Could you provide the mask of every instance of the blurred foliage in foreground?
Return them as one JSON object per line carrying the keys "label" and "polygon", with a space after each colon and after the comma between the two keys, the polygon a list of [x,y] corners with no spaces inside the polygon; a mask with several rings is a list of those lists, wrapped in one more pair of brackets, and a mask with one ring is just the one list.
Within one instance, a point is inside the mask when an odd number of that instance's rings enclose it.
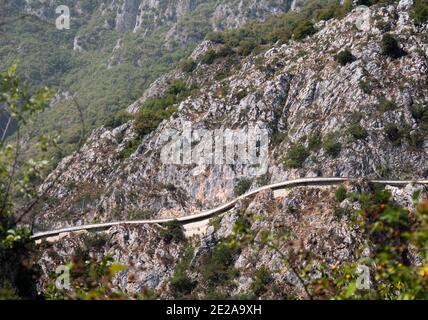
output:
{"label": "blurred foliage in foreground", "polygon": [[[22,129],[32,124],[37,118],[37,114],[43,111],[54,94],[46,88],[30,94],[30,90],[16,75],[15,65],[0,74],[0,104],[1,110],[17,123],[15,141],[0,140],[0,299],[35,298],[35,284],[37,273],[31,259],[35,249],[30,240],[30,231],[27,226],[31,224],[31,220],[37,212],[37,204],[43,201],[43,194],[38,188],[39,182],[43,180],[44,169],[49,163],[49,159],[43,156],[51,147],[57,147],[56,140],[46,136],[41,136],[37,146],[40,150],[40,159],[23,159],[21,150],[27,146],[21,136]],[[45,298],[66,299],[114,299],[125,298],[123,294],[112,289],[112,278],[118,272],[124,269],[123,265],[115,264],[109,255],[98,259],[82,253],[76,256],[68,266],[70,273],[70,290],[64,291],[58,290],[54,282],[46,293]]]}
{"label": "blurred foliage in foreground", "polygon": [[112,283],[113,277],[119,272],[125,269],[123,265],[114,263],[113,258],[109,255],[98,258],[87,254],[80,254],[73,257],[69,264],[62,270],[63,275],[70,277],[66,280],[61,277],[61,272],[51,274],[51,282],[45,294],[46,299],[57,299],[66,300],[70,299],[79,300],[127,299],[126,295],[115,288]]}
{"label": "blurred foliage in foreground", "polygon": [[[20,199],[30,200],[37,197],[36,186],[47,163],[44,159],[38,160],[34,159],[30,159],[23,161],[21,157],[23,148],[25,147],[20,135],[22,128],[30,124],[34,119],[36,114],[43,111],[52,95],[52,93],[46,88],[34,94],[29,94],[27,89],[16,76],[16,66],[13,66],[0,74],[0,108],[18,123],[16,139],[11,142],[4,140],[0,141],[0,249],[12,248],[14,244],[26,238],[28,234],[28,230],[15,227],[15,218],[14,214],[17,210],[26,211],[23,207],[16,207]],[[48,140],[45,136],[37,146],[43,151],[47,146]]]}
{"label": "blurred foliage in foreground", "polygon": [[[52,97],[52,92],[44,88],[35,93],[30,94],[27,88],[16,75],[16,67],[15,65],[0,74],[0,106],[2,113],[7,115],[16,124],[16,133],[14,141],[7,141],[3,138],[0,142],[0,265],[6,270],[13,270],[20,261],[12,261],[18,258],[21,252],[25,252],[30,232],[27,227],[17,227],[17,220],[24,219],[29,211],[25,205],[37,199],[37,183],[41,178],[44,169],[48,162],[43,159],[22,159],[22,150],[25,146],[21,136],[22,129],[32,123],[38,113],[43,111],[47,105],[47,101]],[[9,278],[10,273],[3,271],[0,275],[0,296],[15,296],[15,290]],[[41,151],[45,150],[50,140],[43,136],[37,146]],[[19,278],[19,274],[14,278]]]}
{"label": "blurred foliage in foreground", "polygon": [[[354,262],[345,262],[339,265],[328,265],[322,262],[322,258],[303,248],[296,250],[284,250],[284,242],[289,239],[289,234],[279,234],[266,230],[256,234],[251,228],[251,221],[244,219],[235,224],[233,234],[226,243],[232,248],[245,246],[268,247],[281,255],[285,268],[293,271],[299,281],[299,286],[303,289],[302,298],[310,299],[428,299],[428,254],[426,249],[428,245],[428,199],[419,202],[420,190],[414,194],[415,210],[411,212],[394,202],[390,193],[384,189],[373,193],[348,194],[348,197],[361,205],[361,210],[350,214],[351,225],[357,226],[362,238],[367,240],[366,244],[353,254],[356,258]],[[367,267],[369,278],[369,288],[362,289],[357,285],[361,275],[361,266]],[[318,271],[319,276],[314,277],[314,270]]]}

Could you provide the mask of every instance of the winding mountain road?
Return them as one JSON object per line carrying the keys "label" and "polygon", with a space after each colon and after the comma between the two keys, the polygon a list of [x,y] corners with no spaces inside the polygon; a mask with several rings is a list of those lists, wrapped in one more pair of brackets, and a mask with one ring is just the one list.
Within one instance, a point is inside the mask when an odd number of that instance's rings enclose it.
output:
{"label": "winding mountain road", "polygon": [[[213,209],[196,214],[187,216],[153,220],[139,220],[131,221],[129,220],[97,224],[83,225],[36,233],[31,236],[31,239],[36,240],[57,236],[63,234],[80,231],[99,230],[105,230],[115,226],[151,224],[163,224],[174,221],[179,221],[184,225],[209,219],[216,215],[226,212],[233,208],[238,201],[249,197],[268,189],[277,190],[300,186],[309,186],[332,185],[339,184],[344,182],[357,181],[362,179],[352,178],[339,178],[335,177],[331,178],[317,177],[315,178],[303,178],[294,180],[290,180],[261,187],[251,191]],[[408,184],[428,184],[428,180],[400,180],[396,181],[392,180],[367,180],[368,182],[394,186],[404,186]]]}

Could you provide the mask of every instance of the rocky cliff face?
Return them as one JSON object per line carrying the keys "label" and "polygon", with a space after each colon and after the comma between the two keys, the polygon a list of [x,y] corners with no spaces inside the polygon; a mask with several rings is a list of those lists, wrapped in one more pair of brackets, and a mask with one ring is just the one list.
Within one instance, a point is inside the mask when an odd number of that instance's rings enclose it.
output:
{"label": "rocky cliff face", "polygon": [[[408,11],[389,6],[375,9],[357,9],[342,20],[333,20],[318,25],[318,33],[306,40],[272,48],[258,55],[246,58],[238,65],[230,67],[223,61],[210,65],[200,64],[191,75],[175,71],[159,79],[131,109],[136,110],[149,96],[161,96],[171,79],[183,79],[189,87],[196,85],[201,89],[180,104],[177,111],[170,120],[162,122],[156,130],[142,139],[136,152],[127,159],[120,157],[129,142],[136,139],[132,121],[114,129],[106,127],[95,130],[82,150],[65,159],[46,181],[43,188],[48,188],[58,175],[59,182],[49,192],[50,202],[45,207],[46,215],[39,218],[40,228],[94,222],[126,219],[135,211],[144,211],[152,217],[165,217],[185,215],[226,202],[234,196],[234,188],[241,179],[250,179],[253,186],[306,176],[380,177],[399,178],[422,178],[427,176],[427,137],[424,133],[417,147],[404,134],[400,141],[392,141],[385,127],[392,126],[400,130],[407,130],[409,137],[420,128],[412,113],[413,108],[427,104],[427,59],[426,26],[416,27],[410,20]],[[161,152],[171,134],[181,135],[189,122],[194,130],[238,129],[244,130],[253,127],[267,130],[272,141],[269,146],[268,169],[261,177],[247,174],[249,166],[217,165],[190,163],[184,165],[166,164],[161,161]],[[392,34],[397,36],[407,54],[399,59],[392,59],[382,54],[380,43],[384,32],[379,27],[388,23]],[[284,157],[297,143],[311,151],[304,158],[299,169],[284,166]],[[348,47],[356,59],[343,67],[335,59],[336,53]],[[350,128],[356,126],[365,133],[363,137],[355,136]],[[193,137],[193,147],[204,144],[202,137]],[[227,74],[217,81],[219,74]]]}
{"label": "rocky cliff face", "polygon": [[[128,159],[122,156],[129,143],[138,139],[131,121],[116,128],[104,127],[95,130],[82,149],[62,161],[42,186],[49,196],[35,225],[40,230],[87,223],[142,218],[174,217],[187,215],[224,203],[235,196],[236,186],[244,179],[253,187],[300,177],[329,176],[413,179],[428,178],[428,138],[414,112],[415,108],[428,104],[427,25],[416,26],[409,17],[410,2],[404,0],[397,5],[356,9],[340,21],[335,19],[317,24],[317,33],[303,41],[273,47],[231,66],[225,59],[209,65],[200,63],[191,74],[174,71],[158,79],[129,110],[136,112],[149,97],[162,96],[173,79],[182,79],[188,87],[197,86],[198,90],[177,106],[177,112],[138,142],[139,146]],[[335,215],[334,187],[300,187],[276,199],[271,192],[262,193],[212,222],[206,235],[183,244],[165,245],[160,239],[158,227],[118,228],[110,230],[108,239],[96,254],[112,251],[117,260],[126,264],[132,260],[131,269],[118,277],[118,287],[131,293],[139,292],[144,286],[156,289],[162,297],[172,297],[166,282],[189,245],[195,250],[190,271],[192,280],[200,278],[204,252],[231,233],[231,227],[238,217],[254,214],[264,217],[251,224],[251,229],[286,227],[294,235],[295,245],[317,252],[329,263],[354,260],[354,249],[364,242],[357,230],[350,226],[346,217]],[[213,130],[247,130],[254,127],[268,131],[270,140],[267,171],[257,175],[247,174],[252,164],[230,165],[213,165],[206,163],[167,164],[161,160],[161,153],[172,137],[183,135],[189,122],[196,136],[196,129]],[[244,293],[249,288],[257,268],[265,266],[272,270],[282,270],[281,258],[265,248],[251,248],[235,253],[233,265],[240,271],[234,294]],[[63,239],[52,247],[56,250],[45,250],[39,262],[45,272],[65,260],[72,251],[84,244],[84,236]],[[396,37],[406,54],[396,60],[382,54],[381,41],[386,30]],[[301,297],[305,295],[291,271],[275,272],[275,284],[288,287],[281,291]],[[391,188],[396,200],[408,207],[411,203],[411,196],[418,186],[409,186],[402,190]],[[284,161],[296,144],[305,147],[306,154],[294,168]],[[353,54],[353,61],[341,66],[335,55],[346,48]],[[194,51],[194,59],[209,48],[217,50],[218,44],[206,42]],[[202,146],[212,138],[193,136],[192,147]],[[392,136],[388,128],[396,128],[401,132],[399,141]],[[412,138],[415,132],[422,133],[416,144]],[[345,207],[353,205],[345,201],[340,206]]]}
{"label": "rocky cliff face", "polygon": [[[18,71],[21,77],[30,80],[33,86],[46,85],[56,89],[58,93],[52,107],[43,114],[37,125],[37,131],[53,134],[61,134],[63,149],[74,150],[76,145],[76,129],[80,121],[72,97],[77,95],[86,119],[88,129],[92,130],[113,117],[115,113],[124,108],[141,95],[143,90],[155,79],[164,73],[174,68],[181,58],[188,55],[198,43],[204,39],[209,31],[238,26],[247,21],[262,20],[270,14],[289,11],[292,0],[234,1],[200,0],[170,0],[166,1],[138,0],[95,0],[91,1],[73,0],[66,3],[70,10],[70,30],[57,30],[55,23],[60,14],[55,12],[57,6],[64,5],[63,1],[55,0],[44,1],[34,0],[21,1],[3,1],[0,6],[1,31],[4,35],[0,52],[0,68],[3,69],[20,60]],[[30,154],[37,138],[28,133],[30,141],[27,149]],[[65,112],[70,119],[64,120]]]}
{"label": "rocky cliff face", "polygon": [[170,30],[181,31],[181,35],[185,36],[185,22],[181,19],[192,12],[199,12],[206,11],[208,23],[212,25],[213,29],[226,29],[235,28],[240,26],[247,21],[264,19],[268,15],[276,13],[287,12],[292,6],[295,1],[287,0],[264,0],[260,1],[250,0],[218,1],[196,0],[173,0],[163,1],[141,0],[125,0],[113,2],[108,8],[116,8],[117,15],[115,21],[115,26],[116,30],[121,31],[133,30],[135,32],[147,28],[152,28],[167,24],[172,25],[178,23]]}
{"label": "rocky cliff face", "polygon": [[[92,15],[91,29],[98,28],[112,28],[121,33],[129,31],[147,33],[147,31],[156,29],[163,26],[170,28],[169,35],[177,40],[181,37],[186,37],[186,32],[193,27],[186,24],[191,16],[201,14],[206,18],[205,24],[209,24],[213,30],[221,30],[239,27],[244,23],[253,20],[262,20],[270,14],[286,12],[292,8],[297,11],[296,1],[290,0],[235,0],[231,1],[203,0],[169,0],[165,1],[153,0],[99,0],[90,2],[75,0],[67,2],[71,12],[72,19],[79,19],[83,16]],[[55,16],[55,8],[63,3],[53,0],[48,2],[36,0],[28,0],[11,6],[10,10],[22,10],[28,13],[33,14],[42,19],[47,20]]]}

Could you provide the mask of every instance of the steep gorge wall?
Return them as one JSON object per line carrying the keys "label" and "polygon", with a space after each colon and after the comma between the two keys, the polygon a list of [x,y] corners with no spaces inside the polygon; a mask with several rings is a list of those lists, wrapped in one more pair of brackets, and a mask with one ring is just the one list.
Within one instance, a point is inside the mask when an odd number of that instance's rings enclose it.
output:
{"label": "steep gorge wall", "polygon": [[[194,83],[201,89],[181,103],[176,114],[138,142],[139,147],[127,160],[121,157],[123,150],[137,138],[131,121],[115,129],[104,127],[95,130],[82,150],[65,159],[46,181],[44,189],[60,174],[59,183],[49,191],[51,202],[46,204],[44,215],[37,218],[40,229],[100,221],[124,220],[137,212],[152,217],[166,217],[186,215],[219,205],[234,197],[235,187],[241,179],[249,179],[252,187],[305,176],[382,177],[409,179],[425,178],[427,174],[427,135],[422,136],[422,145],[416,146],[404,136],[400,143],[393,143],[386,133],[386,127],[393,125],[411,134],[420,130],[420,124],[412,115],[413,107],[427,105],[427,49],[426,26],[415,26],[409,17],[409,12],[401,7],[389,6],[355,10],[342,20],[331,20],[317,26],[319,31],[307,40],[274,47],[256,56],[250,56],[229,70],[225,60],[210,65],[200,64],[191,75],[176,71],[162,78],[146,92],[145,97],[161,95],[172,79],[182,79],[189,87]],[[242,175],[242,168],[229,165],[219,166],[203,164],[179,165],[164,164],[159,157],[170,131],[180,135],[184,126],[189,121],[195,129],[247,129],[255,126],[268,131],[273,142],[269,148],[268,172],[260,177]],[[399,59],[392,59],[382,54],[381,41],[384,32],[380,27],[379,21],[390,24],[392,33],[398,38],[407,54]],[[295,144],[304,146],[310,150],[299,168],[291,168],[284,165],[284,157]],[[355,57],[355,61],[342,67],[335,59],[336,53],[348,47]],[[357,124],[366,132],[366,136],[356,139],[349,129]],[[309,149],[310,138],[318,134],[321,140],[315,148]],[[328,144],[340,145],[337,155],[329,153]],[[386,99],[393,103],[394,109],[384,111],[382,104]],[[217,74],[229,74],[219,81],[215,79]],[[365,24],[360,24],[362,15],[366,17]],[[144,98],[133,106],[136,110]],[[203,142],[196,139],[195,146]]]}

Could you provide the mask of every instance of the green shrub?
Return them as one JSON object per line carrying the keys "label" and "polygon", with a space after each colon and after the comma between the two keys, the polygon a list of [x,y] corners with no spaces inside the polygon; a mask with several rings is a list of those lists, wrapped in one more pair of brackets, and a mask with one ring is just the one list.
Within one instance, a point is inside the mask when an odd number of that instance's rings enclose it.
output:
{"label": "green shrub", "polygon": [[339,143],[335,134],[329,134],[323,141],[322,146],[324,151],[326,155],[336,158],[340,153],[342,148],[342,146],[340,142]]}
{"label": "green shrub", "polygon": [[237,50],[240,55],[243,56],[247,56],[252,53],[252,51],[256,48],[257,44],[255,42],[247,40],[242,40],[241,42],[240,40],[239,46]]}
{"label": "green shrub", "polygon": [[[190,294],[197,285],[197,281],[193,281],[187,276],[187,272],[191,269],[190,265],[192,260],[194,256],[194,249],[192,246],[188,246],[184,252],[180,261],[176,266],[173,274],[169,282],[173,293],[175,298],[182,298]],[[165,262],[166,265],[170,263],[168,258]]]}
{"label": "green shrub", "polygon": [[340,17],[342,16],[352,8],[352,1],[350,0],[347,1],[345,0],[342,6],[337,5],[337,2],[333,1],[328,2],[328,3],[325,7],[318,9],[315,13],[315,17],[317,21],[324,20],[326,21],[336,17]]}
{"label": "green shrub", "polygon": [[236,196],[240,196],[244,194],[250,189],[252,182],[250,179],[241,179],[236,185],[234,189],[234,191]]}
{"label": "green shrub", "polygon": [[185,239],[184,231],[183,227],[179,221],[173,221],[164,224],[165,229],[161,229],[160,236],[163,238],[164,242],[168,244],[173,242],[177,243],[185,241],[186,237]]}
{"label": "green shrub", "polygon": [[398,143],[401,141],[402,135],[401,131],[400,130],[396,125],[391,123],[387,123],[384,128],[384,131],[388,140],[389,140],[394,143]]}
{"label": "green shrub", "polygon": [[216,58],[216,54],[215,50],[214,50],[210,48],[202,55],[201,60],[200,60],[202,64],[206,64],[208,65],[212,64],[215,60]]}
{"label": "green shrub", "polygon": [[351,52],[347,47],[346,49],[342,51],[337,54],[336,59],[340,65],[341,64],[343,66],[356,60],[355,59],[355,58]]}
{"label": "green shrub", "polygon": [[164,120],[169,118],[177,110],[173,106],[186,98],[190,94],[190,90],[186,88],[185,84],[182,80],[178,79],[171,82],[170,86],[168,87],[164,96],[157,98],[149,98],[140,109],[135,116],[134,127],[136,132],[142,137],[152,132]]}
{"label": "green shrub", "polygon": [[358,140],[365,139],[368,137],[368,133],[365,128],[363,128],[359,123],[355,123],[351,125],[350,126],[347,131],[351,135],[353,139]]}
{"label": "green shrub", "polygon": [[157,128],[160,123],[164,120],[169,118],[174,111],[175,113],[175,109],[163,110],[155,110],[143,108],[136,114],[135,123],[135,129],[139,136],[144,136],[150,133]]}
{"label": "green shrub", "polygon": [[197,283],[196,281],[192,281],[186,274],[183,270],[182,272],[175,272],[170,280],[170,285],[173,292],[175,296],[181,298],[179,297],[185,296],[191,293],[194,288],[196,287]]}
{"label": "green shrub", "polygon": [[267,68],[266,63],[266,59],[262,56],[255,58],[254,64],[259,71],[265,71]]}
{"label": "green shrub", "polygon": [[366,80],[360,80],[359,82],[359,86],[362,91],[366,94],[371,94],[372,90],[372,85],[370,81]]}
{"label": "green shrub", "polygon": [[411,15],[415,22],[419,24],[426,23],[428,20],[428,4],[426,0],[416,0],[414,9]]}
{"label": "green shrub", "polygon": [[108,121],[107,121],[105,125],[108,127],[116,128],[124,124],[132,119],[132,115],[127,112],[126,110],[120,110]]}
{"label": "green shrub", "polygon": [[175,103],[176,99],[176,97],[166,94],[165,96],[161,97],[156,97],[150,98],[146,101],[141,109],[162,110],[164,110]]}
{"label": "green shrub", "polygon": [[193,72],[197,65],[195,61],[191,58],[186,58],[188,59],[183,59],[180,63],[180,69],[184,72],[189,73]]}
{"label": "green shrub", "polygon": [[296,40],[300,40],[315,33],[316,31],[313,24],[310,20],[306,19],[306,20],[301,21],[294,30],[293,34],[293,38]]}
{"label": "green shrub", "polygon": [[154,214],[155,213],[151,210],[147,209],[134,209],[129,212],[129,219],[132,220],[148,220],[152,218]]}
{"label": "green shrub", "polygon": [[283,14],[273,15],[262,22],[251,22],[238,29],[234,29],[222,32],[213,32],[208,34],[206,38],[216,43],[225,44],[236,51],[240,51],[242,55],[248,54],[261,45],[270,44],[277,42],[284,43],[293,38],[297,40],[301,39],[308,35],[312,34],[316,31],[311,21],[319,21],[322,19],[326,20],[335,17],[341,17],[352,8],[352,0],[345,0],[343,4],[338,1],[322,1],[306,1],[299,12],[290,12]]}
{"label": "green shrub", "polygon": [[416,122],[421,123],[428,123],[428,107],[426,106],[421,106],[417,105],[419,106],[413,106],[410,111],[411,111],[412,116],[415,120]]}
{"label": "green shrub", "polygon": [[223,300],[227,300],[229,297],[228,293],[223,290],[214,287],[214,286],[210,286],[204,296],[204,299],[207,300],[218,301]]}
{"label": "green shrub", "polygon": [[233,266],[235,250],[230,248],[229,246],[219,244],[213,249],[206,253],[202,258],[201,272],[203,280],[209,287],[213,287],[217,288],[220,286],[227,285],[234,279],[238,272]]}
{"label": "green shrub", "polygon": [[309,136],[308,141],[308,149],[312,151],[317,151],[321,148],[322,144],[322,136],[320,132],[318,131],[316,131]]}
{"label": "green shrub", "polygon": [[302,145],[295,145],[291,146],[287,153],[285,158],[283,161],[284,166],[290,168],[301,168],[303,165],[304,161],[308,158],[310,154],[308,150]]}
{"label": "green shrub", "polygon": [[410,144],[413,146],[417,148],[419,148],[423,147],[425,136],[424,132],[421,130],[414,130],[410,135]]}
{"label": "green shrub", "polygon": [[336,190],[335,195],[335,197],[336,201],[340,203],[344,201],[347,197],[347,189],[342,185]]}
{"label": "green shrub", "polygon": [[235,54],[234,50],[228,45],[222,45],[218,50],[216,53],[216,58],[223,58],[231,56]]}
{"label": "green shrub", "polygon": [[271,144],[272,148],[274,148],[281,144],[288,136],[288,133],[286,132],[275,132],[272,136],[271,140]]}
{"label": "green shrub", "polygon": [[207,34],[206,39],[216,43],[222,44],[226,43],[225,42],[224,34],[221,32],[211,32]]}
{"label": "green shrub", "polygon": [[381,45],[382,49],[382,54],[383,54],[390,57],[394,59],[400,58],[406,54],[403,49],[401,49],[397,40],[392,34],[387,33],[383,36]]}
{"label": "green shrub", "polygon": [[265,267],[260,267],[262,268],[257,269],[255,273],[255,279],[251,285],[250,288],[252,290],[256,297],[260,297],[261,295],[267,291],[267,286],[274,280],[269,270]]}
{"label": "green shrub", "polygon": [[376,108],[380,111],[385,112],[394,110],[397,107],[395,102],[391,100],[388,100],[382,97],[376,106]]}
{"label": "green shrub", "polygon": [[174,96],[178,96],[183,93],[187,91],[186,85],[185,84],[182,80],[178,79],[173,81],[172,81],[166,92],[166,93]]}
{"label": "green shrub", "polygon": [[88,250],[99,250],[103,248],[106,244],[108,240],[108,237],[104,234],[88,234],[83,237],[83,249]]}
{"label": "green shrub", "polygon": [[127,142],[127,143],[123,151],[120,153],[119,158],[122,159],[122,160],[127,159],[137,150],[141,143],[141,140],[138,136],[137,138]]}
{"label": "green shrub", "polygon": [[379,20],[376,24],[376,28],[377,28],[383,32],[387,32],[391,31],[391,23],[389,21]]}

